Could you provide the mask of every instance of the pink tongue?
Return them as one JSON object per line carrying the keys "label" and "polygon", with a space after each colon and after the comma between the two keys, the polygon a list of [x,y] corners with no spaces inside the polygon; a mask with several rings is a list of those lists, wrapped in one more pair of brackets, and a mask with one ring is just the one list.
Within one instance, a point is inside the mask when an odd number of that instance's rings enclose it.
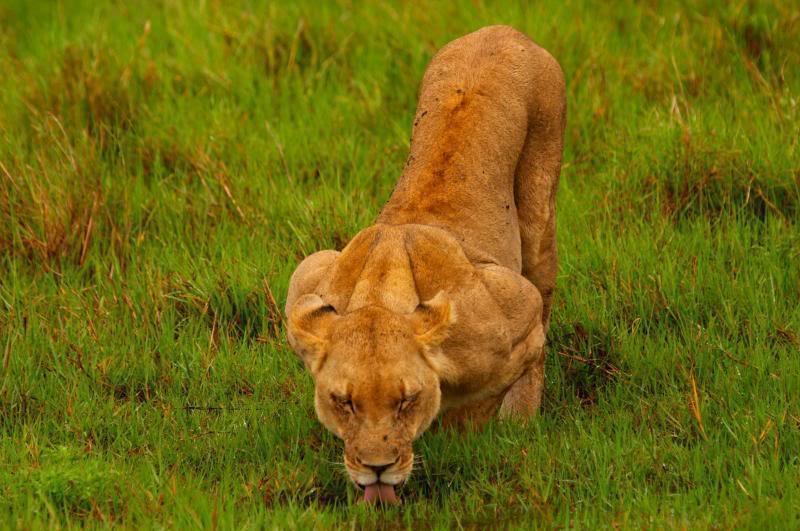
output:
{"label": "pink tongue", "polygon": [[379,483],[375,483],[365,487],[364,496],[364,501],[371,503],[376,503],[381,502],[394,504],[398,502],[393,485]]}

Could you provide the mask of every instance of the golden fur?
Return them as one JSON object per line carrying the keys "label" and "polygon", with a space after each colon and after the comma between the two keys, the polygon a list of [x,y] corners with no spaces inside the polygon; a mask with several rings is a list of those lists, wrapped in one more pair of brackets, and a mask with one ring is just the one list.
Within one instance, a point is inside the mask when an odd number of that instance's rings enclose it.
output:
{"label": "golden fur", "polygon": [[315,408],[322,423],[345,441],[345,463],[352,479],[361,485],[402,482],[412,470],[412,442],[442,413],[446,421],[482,421],[497,412],[528,416],[539,408],[543,381],[544,345],[557,266],[555,231],[555,197],[560,169],[566,111],[564,81],[560,66],[548,53],[519,32],[507,26],[491,26],[457,39],[440,50],[428,67],[422,83],[409,156],[402,176],[376,223],[357,234],[342,252],[322,251],[305,258],[292,276],[286,305],[289,343],[304,361],[315,381]]}

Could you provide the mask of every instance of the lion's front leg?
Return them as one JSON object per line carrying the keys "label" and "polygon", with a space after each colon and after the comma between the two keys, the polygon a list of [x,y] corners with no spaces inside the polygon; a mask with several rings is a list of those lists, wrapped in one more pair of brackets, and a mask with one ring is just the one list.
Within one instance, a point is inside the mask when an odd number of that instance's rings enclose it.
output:
{"label": "lion's front leg", "polygon": [[543,325],[540,324],[534,328],[524,342],[515,348],[520,349],[519,356],[513,356],[513,358],[529,360],[527,368],[523,373],[511,386],[504,397],[500,410],[500,416],[504,418],[510,417],[527,418],[534,416],[537,412],[541,404],[544,385],[544,364],[545,358]]}
{"label": "lion's front leg", "polygon": [[503,400],[502,396],[484,399],[451,409],[445,412],[442,416],[442,426],[446,428],[454,428],[458,429],[473,428],[480,428],[493,417],[497,414]]}
{"label": "lion's front leg", "polygon": [[544,356],[540,356],[539,360],[535,361],[528,369],[511,387],[504,397],[500,410],[500,417],[505,418],[511,417],[518,418],[528,418],[534,416],[540,408],[544,385]]}

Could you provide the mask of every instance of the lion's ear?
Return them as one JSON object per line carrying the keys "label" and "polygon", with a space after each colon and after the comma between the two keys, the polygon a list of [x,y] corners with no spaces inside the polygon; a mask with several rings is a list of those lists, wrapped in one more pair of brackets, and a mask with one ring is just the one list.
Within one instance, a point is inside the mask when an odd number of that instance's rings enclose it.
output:
{"label": "lion's ear", "polygon": [[297,299],[288,316],[288,327],[287,338],[291,346],[303,361],[312,374],[316,374],[325,358],[328,340],[329,329],[339,316],[333,307],[325,304],[320,296],[313,294],[306,294]]}
{"label": "lion's ear", "polygon": [[442,290],[435,297],[419,305],[413,314],[412,318],[417,342],[422,346],[426,353],[433,353],[448,336],[449,328],[456,320],[455,309]]}

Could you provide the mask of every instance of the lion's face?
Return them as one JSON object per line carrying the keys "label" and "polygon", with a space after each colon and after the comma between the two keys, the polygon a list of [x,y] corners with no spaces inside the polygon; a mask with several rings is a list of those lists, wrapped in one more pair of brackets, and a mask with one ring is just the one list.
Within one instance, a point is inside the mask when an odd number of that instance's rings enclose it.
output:
{"label": "lion's face", "polygon": [[[436,351],[452,319],[449,303],[438,300],[434,304],[422,305],[414,314],[403,316],[375,306],[367,307],[340,317],[331,307],[322,305],[319,297],[315,297],[314,305],[298,304],[299,310],[290,317],[290,340],[311,371],[315,381],[315,408],[320,421],[345,442],[344,461],[350,478],[361,487],[378,483],[393,485],[401,484],[411,472],[414,458],[412,443],[430,424],[439,412],[441,394]],[[309,335],[309,329],[314,329],[314,335]]]}

